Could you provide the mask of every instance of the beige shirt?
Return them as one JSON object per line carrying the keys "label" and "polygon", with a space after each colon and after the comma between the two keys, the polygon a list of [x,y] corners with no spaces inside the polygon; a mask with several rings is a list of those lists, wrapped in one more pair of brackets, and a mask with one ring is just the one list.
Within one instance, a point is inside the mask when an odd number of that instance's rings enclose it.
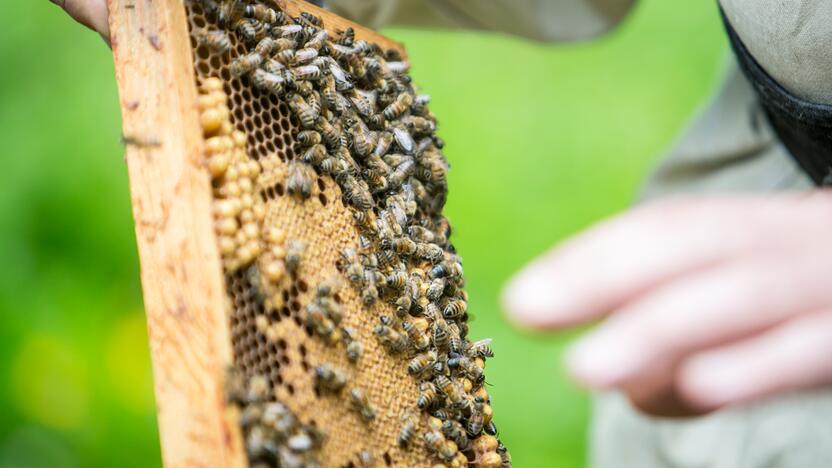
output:
{"label": "beige shirt", "polygon": [[[725,410],[700,418],[672,421],[649,418],[635,411],[621,395],[613,394],[596,396],[591,435],[591,465],[596,468],[799,468],[832,467],[832,391],[826,390],[787,395],[750,406]],[[709,107],[694,122],[652,174],[643,190],[642,200],[689,194],[729,192],[769,192],[781,190],[808,190],[812,185],[774,135],[749,84],[735,65]],[[621,19],[633,2],[628,0],[496,0],[492,1],[432,0],[329,0],[335,11],[375,27],[391,23],[425,26],[487,28],[545,41],[584,38],[607,30]],[[810,100],[832,104],[832,0],[720,0],[724,10],[744,44],[767,72],[793,93]]]}

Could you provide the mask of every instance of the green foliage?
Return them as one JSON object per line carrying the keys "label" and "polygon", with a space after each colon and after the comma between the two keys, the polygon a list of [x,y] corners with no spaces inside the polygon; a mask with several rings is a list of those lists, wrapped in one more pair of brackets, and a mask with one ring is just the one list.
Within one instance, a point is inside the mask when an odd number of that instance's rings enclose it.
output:
{"label": "green foliage", "polygon": [[[533,336],[514,330],[499,313],[498,290],[513,271],[551,245],[593,221],[626,207],[651,164],[713,87],[725,47],[714,2],[668,2],[645,0],[619,31],[593,44],[544,46],[490,34],[390,30],[386,32],[408,44],[417,81],[432,97],[453,167],[448,213],[455,226],[454,241],[464,257],[474,315],[473,337],[493,337],[498,358],[490,362],[488,372],[499,427],[519,467],[584,465],[589,398],[568,383],[557,361],[567,335]],[[0,29],[0,139],[3,143],[0,208],[0,391],[0,467],[159,466],[160,455],[125,164],[121,156],[118,100],[109,53],[97,36],[76,26],[47,1],[9,2],[4,13],[13,20]]]}

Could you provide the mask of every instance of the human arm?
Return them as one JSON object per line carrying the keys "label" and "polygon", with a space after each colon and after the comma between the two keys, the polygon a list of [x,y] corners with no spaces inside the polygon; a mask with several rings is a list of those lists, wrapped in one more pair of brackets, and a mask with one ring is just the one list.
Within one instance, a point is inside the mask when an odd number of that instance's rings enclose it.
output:
{"label": "human arm", "polygon": [[571,348],[567,358],[568,367],[578,381],[597,390],[616,389],[626,393],[635,405],[648,413],[670,416],[694,414],[799,389],[813,388],[832,383],[832,217],[832,194],[822,191],[806,194],[767,196],[740,196],[666,201],[649,204],[602,223],[537,260],[509,285],[504,300],[513,320],[524,326],[548,331],[601,319],[599,327]]}

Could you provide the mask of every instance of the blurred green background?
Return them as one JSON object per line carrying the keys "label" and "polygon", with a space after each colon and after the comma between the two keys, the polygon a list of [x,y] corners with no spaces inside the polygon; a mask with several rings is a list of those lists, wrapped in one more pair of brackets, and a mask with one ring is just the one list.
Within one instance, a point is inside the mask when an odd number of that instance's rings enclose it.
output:
{"label": "blurred green background", "polygon": [[[499,428],[519,467],[575,467],[584,466],[590,399],[567,381],[558,359],[569,334],[534,336],[513,330],[503,319],[496,299],[501,285],[515,269],[557,241],[596,220],[626,207],[652,164],[719,81],[726,50],[715,2],[676,2],[643,0],[621,29],[598,42],[575,45],[537,45],[497,35],[390,30],[386,33],[405,42],[411,53],[416,81],[432,96],[453,169],[448,213],[455,226],[455,242],[466,260],[475,337],[493,337],[498,358],[490,362],[488,372]],[[118,101],[110,53],[97,36],[74,25],[50,2],[42,1],[3,2],[0,13],[7,20],[0,31],[0,140],[3,144],[0,189],[0,467],[159,466],[160,455],[125,164],[122,155]]]}

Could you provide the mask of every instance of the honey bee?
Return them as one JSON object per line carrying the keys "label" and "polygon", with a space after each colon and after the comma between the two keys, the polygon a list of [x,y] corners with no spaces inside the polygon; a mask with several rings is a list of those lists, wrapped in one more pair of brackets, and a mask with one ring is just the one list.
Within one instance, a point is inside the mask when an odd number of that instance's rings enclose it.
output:
{"label": "honey bee", "polygon": [[437,388],[448,397],[448,399],[452,405],[457,407],[461,405],[464,399],[464,393],[458,384],[444,375],[439,375],[433,380]]}
{"label": "honey bee", "polygon": [[446,285],[446,281],[442,278],[438,278],[431,281],[426,292],[426,297],[432,301],[436,301],[441,298],[445,291]]}
{"label": "honey bee", "polygon": [[362,343],[357,340],[353,340],[348,343],[346,350],[346,354],[347,358],[350,362],[355,363],[359,360],[363,353],[364,348]]}
{"label": "honey bee", "polygon": [[338,265],[340,270],[345,274],[352,285],[362,285],[364,278],[364,268],[354,249],[350,249],[348,248],[341,252],[341,260]]}
{"label": "honey bee", "polygon": [[217,15],[217,23],[221,28],[225,28],[236,25],[240,19],[244,18],[246,7],[244,0],[223,0],[220,5]]}
{"label": "honey bee", "polygon": [[442,350],[447,348],[451,338],[449,329],[446,322],[441,317],[437,317],[433,325],[433,345],[438,349]]}
{"label": "honey bee", "polygon": [[355,32],[352,27],[348,27],[343,31],[341,32],[339,37],[337,43],[344,46],[351,47],[353,44],[355,37]]}
{"label": "honey bee", "polygon": [[475,404],[475,408],[474,410],[468,419],[467,428],[466,426],[467,435],[471,438],[475,438],[481,434],[483,430],[484,422],[484,417],[482,411],[482,402],[477,401]]}
{"label": "honey bee", "polygon": [[346,385],[347,379],[345,375],[342,371],[327,364],[318,365],[314,370],[314,375],[316,388],[320,391],[324,392],[337,393]]}
{"label": "honey bee", "polygon": [[367,269],[364,273],[364,280],[361,295],[363,303],[368,306],[375,304],[379,297],[379,293],[377,288],[376,275],[374,271]]}
{"label": "honey bee", "polygon": [[373,114],[374,110],[374,106],[372,104],[367,98],[357,91],[353,91],[349,97],[355,108],[358,113],[362,116],[367,117]]}
{"label": "honey bee", "polygon": [[249,430],[245,441],[247,454],[249,459],[254,460],[266,457],[267,451],[268,437],[264,428],[260,426],[254,426]]}
{"label": "honey bee", "polygon": [[249,381],[246,396],[245,398],[247,403],[257,403],[265,401],[268,397],[269,389],[270,389],[268,381],[263,375],[254,375]]}
{"label": "honey bee", "polygon": [[328,32],[324,29],[322,29],[317,32],[306,42],[305,47],[314,49],[319,51],[324,45],[328,38]]}
{"label": "honey bee", "polygon": [[314,127],[319,116],[319,113],[316,113],[314,108],[307,103],[300,94],[292,94],[289,99],[289,107],[295,112],[304,128],[308,129]]}
{"label": "honey bee", "polygon": [[442,277],[457,278],[461,278],[463,275],[463,269],[461,263],[455,261],[451,262],[443,262],[434,266],[429,273],[429,277],[433,279]]}
{"label": "honey bee", "polygon": [[314,65],[302,65],[290,69],[293,79],[298,81],[303,80],[307,80],[316,81],[321,79],[323,75],[318,67]]}
{"label": "honey bee", "polygon": [[442,426],[442,431],[445,436],[456,443],[460,451],[467,451],[470,447],[471,444],[465,429],[458,421],[446,420]]}
{"label": "honey bee", "polygon": [[338,43],[334,43],[330,42],[328,46],[331,56],[337,60],[347,60],[352,57],[358,53],[354,47]]}
{"label": "honey bee", "polygon": [[491,358],[495,356],[491,347],[492,339],[488,338],[471,343],[469,347],[466,350],[466,355],[470,358],[478,357],[481,358]]}
{"label": "honey bee", "polygon": [[314,93],[315,91],[314,87],[311,82],[307,81],[294,81],[291,73],[287,72],[287,76],[291,81],[291,83],[294,87],[297,93],[305,97],[307,97]]}
{"label": "honey bee", "polygon": [[295,416],[284,404],[277,402],[271,402],[264,405],[262,412],[261,423],[266,427],[275,431],[279,434],[290,434],[296,427],[298,422]]}
{"label": "honey bee", "polygon": [[357,154],[361,156],[368,156],[374,149],[376,142],[372,135],[369,133],[368,129],[361,124],[358,124],[352,127],[353,147]]}
{"label": "honey bee", "polygon": [[197,43],[204,45],[213,52],[221,54],[225,54],[229,52],[231,48],[230,40],[227,34],[223,31],[214,30],[214,31],[202,29],[196,32]]}
{"label": "honey bee", "polygon": [[297,240],[291,240],[287,242],[286,251],[286,256],[284,260],[287,269],[291,274],[296,274],[299,267],[307,245],[303,241]]}
{"label": "honey bee", "polygon": [[245,6],[245,17],[252,18],[264,23],[283,23],[285,20],[285,15],[282,11],[278,12],[270,8],[260,4],[253,4]]}
{"label": "honey bee", "polygon": [[410,177],[415,173],[416,166],[413,160],[405,160],[395,169],[388,179],[389,184],[394,187],[399,187]]}
{"label": "honey bee", "polygon": [[328,155],[324,146],[320,144],[315,144],[307,149],[302,156],[302,160],[307,163],[315,166],[319,166]]}
{"label": "honey bee", "polygon": [[459,330],[455,323],[450,327],[451,333],[451,337],[449,341],[449,348],[451,352],[457,355],[462,355],[466,346],[465,340],[459,336]]}
{"label": "honey bee", "polygon": [[444,319],[456,319],[460,317],[467,312],[467,303],[462,300],[452,300],[447,303],[444,307],[442,312]]}
{"label": "honey bee", "polygon": [[[387,131],[381,131],[378,135],[373,153],[374,156],[381,157],[383,158],[387,154],[395,140],[393,134]],[[385,159],[386,164],[390,164],[390,162]],[[397,164],[391,164],[394,165],[399,165]]]}
{"label": "honey bee", "polygon": [[[274,60],[279,63],[285,68],[292,64],[293,60],[294,60],[295,50],[294,48],[289,48],[285,49],[282,49],[277,52],[274,57]],[[292,80],[294,80],[294,76],[292,76]]]}
{"label": "honey bee", "polygon": [[[416,318],[411,321],[407,321],[402,324],[402,328],[408,335],[409,340],[417,351],[424,351],[431,345],[430,335],[427,334],[428,322],[425,318]],[[436,360],[434,355],[433,361]]]}
{"label": "honey bee", "polygon": [[319,17],[313,14],[306,12],[302,12],[298,18],[299,23],[304,26],[309,27],[316,28],[323,28],[323,20]]}
{"label": "honey bee", "polygon": [[[296,51],[292,60],[292,65],[298,66],[307,64],[311,62],[317,58],[319,53],[317,49],[310,47],[306,47]],[[322,73],[321,72],[320,68],[315,65],[318,73]]]}
{"label": "honey bee", "polygon": [[435,351],[429,351],[416,356],[409,363],[407,369],[409,374],[416,376],[421,374],[430,367],[437,361],[437,355]]}
{"label": "honey bee", "polygon": [[449,462],[454,458],[458,451],[456,444],[452,441],[447,440],[439,431],[429,431],[424,436],[425,444],[430,451],[441,460],[445,462]]}
{"label": "honey bee", "polygon": [[358,388],[353,388],[350,392],[350,400],[353,410],[356,411],[364,422],[368,423],[374,420],[376,416],[376,412],[374,408],[370,403],[363,391]]}
{"label": "honey bee", "polygon": [[[427,107],[431,100],[431,95],[422,94],[414,97],[413,105],[411,106],[411,110],[414,114],[421,115],[425,115],[428,111]],[[389,62],[388,65],[389,68]]]}
{"label": "honey bee", "polygon": [[265,36],[265,29],[263,24],[256,20],[251,19],[247,21],[242,20],[237,23],[236,30],[238,35],[248,44],[254,44]]}
{"label": "honey bee", "polygon": [[375,233],[376,229],[375,218],[375,214],[371,211],[362,211],[354,210],[353,213],[353,218],[357,226],[363,231],[371,235]]}
{"label": "honey bee", "polygon": [[367,187],[360,181],[349,175],[343,179],[341,186],[346,201],[360,211],[366,211],[372,208],[373,201],[372,196]]}
{"label": "honey bee", "polygon": [[419,424],[419,419],[417,415],[410,411],[406,411],[403,415],[401,419],[402,426],[398,438],[398,443],[400,447],[405,448],[409,446],[415,434]]}
{"label": "honey bee", "polygon": [[335,330],[335,324],[327,317],[326,312],[317,304],[311,303],[306,306],[306,324],[319,336],[326,338],[330,338]]}
{"label": "honey bee", "polygon": [[482,367],[477,364],[474,360],[464,356],[456,356],[458,357],[453,357],[448,360],[448,366],[453,369],[459,369],[469,378],[474,382],[478,384],[482,382],[484,378],[484,371]]}
{"label": "honey bee", "polygon": [[412,225],[408,227],[408,234],[413,240],[417,242],[428,243],[435,243],[437,236],[430,230],[424,227],[416,225]]}
{"label": "honey bee", "polygon": [[334,79],[337,92],[347,92],[353,90],[354,86],[349,76],[338,63],[333,60],[329,62],[329,73]]}
{"label": "honey bee", "polygon": [[315,176],[314,170],[307,164],[300,161],[290,161],[288,168],[288,174],[286,184],[287,193],[295,197],[301,201],[308,199],[312,193]]}
{"label": "honey bee", "polygon": [[265,58],[270,57],[277,48],[277,41],[270,37],[265,37],[259,41],[255,47],[255,51]]}
{"label": "honey bee", "polygon": [[[405,124],[414,134],[420,135],[429,134],[436,130],[436,123],[429,119],[423,117],[413,116],[409,116],[403,119]],[[427,141],[423,144],[420,143],[419,147],[433,145],[432,140],[426,139]],[[416,153],[424,152],[423,148],[421,152],[417,148]]]}
{"label": "honey bee", "polygon": [[394,120],[404,114],[410,107],[413,103],[413,96],[408,93],[400,93],[394,101],[382,111],[384,116],[388,120]]}
{"label": "honey bee", "polygon": [[296,35],[301,32],[304,28],[300,25],[294,24],[287,24],[272,28],[271,36],[278,38],[285,38]]}
{"label": "honey bee", "polygon": [[[410,65],[409,62],[403,61],[387,61],[386,65],[390,72],[396,75],[404,75],[408,73],[410,69]],[[429,102],[430,97],[428,96],[419,96],[423,98],[426,97]]]}
{"label": "honey bee", "polygon": [[347,164],[342,160],[329,156],[322,161],[319,168],[323,173],[333,176],[337,176],[337,174],[348,170]]}
{"label": "honey bee", "polygon": [[305,147],[310,147],[321,143],[322,139],[321,134],[314,130],[303,130],[297,134],[296,138],[301,145]]}
{"label": "honey bee", "polygon": [[503,444],[498,442],[498,446],[496,452],[500,455],[501,459],[501,468],[512,468],[512,461],[511,456],[507,449]]}
{"label": "honey bee", "polygon": [[404,317],[409,313],[412,308],[412,299],[410,294],[407,290],[395,300],[394,304],[396,308],[396,313],[398,317]]}
{"label": "honey bee", "polygon": [[424,381],[419,384],[419,396],[417,400],[417,407],[422,410],[428,409],[436,400],[437,395],[437,391],[436,387],[434,383],[429,381]]}
{"label": "honey bee", "polygon": [[391,325],[382,320],[380,324],[375,327],[374,333],[385,348],[387,348],[389,352],[394,353],[402,352],[407,348],[408,340],[406,336],[393,329]]}
{"label": "honey bee", "polygon": [[319,131],[323,137],[327,145],[331,147],[336,147],[340,145],[341,135],[340,130],[325,119],[319,119],[314,125],[315,129]]}
{"label": "honey bee", "polygon": [[275,95],[281,95],[284,89],[285,79],[281,76],[258,68],[254,70],[251,76],[251,82],[256,88],[267,91]]}
{"label": "honey bee", "polygon": [[414,255],[422,259],[427,260],[435,264],[441,262],[444,257],[444,250],[436,244],[424,243],[418,243],[416,251]]}
{"label": "honey bee", "polygon": [[284,81],[288,83],[285,75],[286,71],[286,66],[276,59],[271,58],[265,61],[263,68],[267,72],[275,74],[281,77]]}
{"label": "honey bee", "polygon": [[396,142],[401,149],[403,151],[408,154],[413,154],[415,147],[415,143],[412,136],[406,129],[401,126],[393,126],[392,131]]}
{"label": "honey bee", "polygon": [[401,270],[396,270],[387,275],[385,282],[386,287],[394,290],[401,291],[405,286],[408,280],[408,276],[406,272]]}
{"label": "honey bee", "polygon": [[237,77],[247,74],[258,68],[263,63],[263,57],[255,51],[246,55],[240,56],[231,63],[230,68],[231,74]]}

